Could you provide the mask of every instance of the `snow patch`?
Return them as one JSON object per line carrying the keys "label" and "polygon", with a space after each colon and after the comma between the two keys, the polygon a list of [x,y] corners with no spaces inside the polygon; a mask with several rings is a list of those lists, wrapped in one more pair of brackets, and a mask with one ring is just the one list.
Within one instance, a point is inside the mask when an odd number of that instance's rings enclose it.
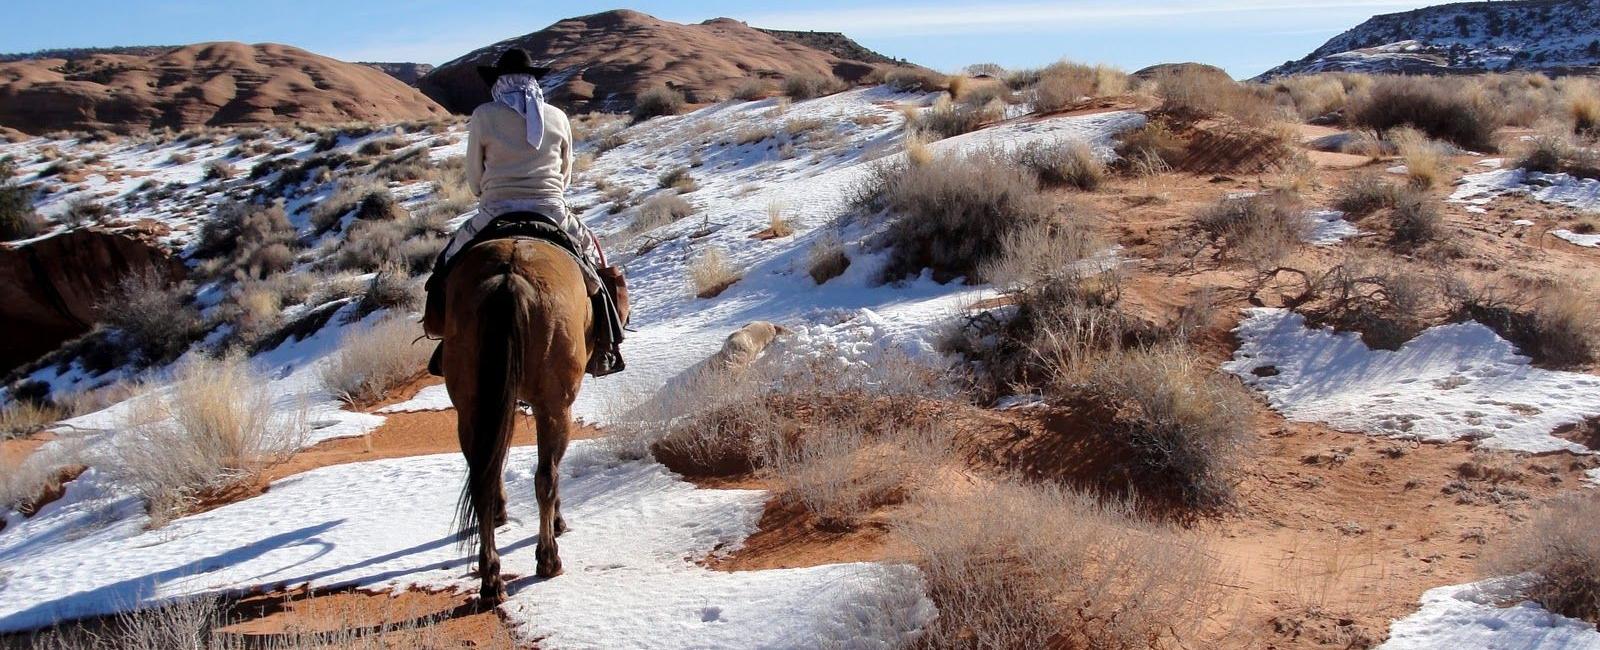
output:
{"label": "snow patch", "polygon": [[1467,648],[1541,650],[1600,650],[1600,635],[1593,624],[1552,613],[1531,602],[1525,601],[1506,607],[1502,603],[1518,601],[1520,578],[1507,577],[1431,589],[1422,594],[1420,611],[1392,623],[1388,641],[1378,647],[1382,650],[1433,650],[1441,648]]}
{"label": "snow patch", "polygon": [[1470,322],[1432,327],[1396,351],[1369,349],[1356,333],[1308,328],[1302,315],[1281,309],[1253,308],[1235,330],[1242,344],[1224,368],[1266,395],[1272,406],[1291,420],[1323,422],[1341,430],[1430,441],[1478,440],[1483,446],[1539,453],[1560,450],[1588,453],[1582,446],[1550,435],[1554,428],[1600,414],[1600,376],[1537,369],[1509,343],[1481,324]]}

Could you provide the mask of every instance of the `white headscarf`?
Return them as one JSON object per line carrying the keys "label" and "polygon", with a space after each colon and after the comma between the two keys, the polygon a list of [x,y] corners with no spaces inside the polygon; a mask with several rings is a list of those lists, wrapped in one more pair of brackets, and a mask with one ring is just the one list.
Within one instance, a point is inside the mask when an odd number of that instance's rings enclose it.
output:
{"label": "white headscarf", "polygon": [[526,120],[526,137],[529,144],[536,148],[540,147],[544,133],[544,127],[541,105],[544,101],[541,89],[534,75],[521,73],[499,75],[491,90],[491,94],[494,100],[511,108]]}

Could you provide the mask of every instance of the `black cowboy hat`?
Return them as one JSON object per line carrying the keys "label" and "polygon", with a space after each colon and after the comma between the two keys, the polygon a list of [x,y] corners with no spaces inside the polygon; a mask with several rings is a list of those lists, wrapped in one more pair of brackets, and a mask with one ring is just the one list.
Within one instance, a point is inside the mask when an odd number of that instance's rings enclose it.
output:
{"label": "black cowboy hat", "polygon": [[520,48],[512,48],[503,53],[494,66],[477,66],[478,73],[487,84],[492,86],[501,75],[508,74],[530,74],[536,77],[542,77],[549,71],[548,67],[533,66],[532,57],[528,52]]}

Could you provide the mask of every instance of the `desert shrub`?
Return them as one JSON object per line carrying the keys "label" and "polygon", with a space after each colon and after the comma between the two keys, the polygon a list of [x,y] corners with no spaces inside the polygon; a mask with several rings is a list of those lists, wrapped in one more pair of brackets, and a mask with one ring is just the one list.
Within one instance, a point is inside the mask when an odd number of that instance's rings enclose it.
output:
{"label": "desert shrub", "polygon": [[865,515],[882,506],[900,502],[936,469],[939,457],[943,455],[942,441],[929,429],[896,427],[887,431],[869,431],[852,423],[829,424],[792,437],[779,430],[776,435],[770,435],[762,451],[762,461],[768,475],[779,483],[781,497],[798,504],[816,516],[820,527],[826,530],[847,530],[857,526]]}
{"label": "desert shrub", "polygon": [[99,307],[102,323],[116,332],[136,361],[148,366],[164,363],[176,358],[204,334],[204,324],[199,311],[190,300],[194,288],[183,282],[174,282],[166,275],[152,271],[128,275],[122,279]]}
{"label": "desert shrub", "polygon": [[776,128],[770,125],[751,125],[742,127],[735,132],[732,140],[733,144],[744,145],[757,144],[775,136],[777,132]]}
{"label": "desert shrub", "polygon": [[1600,92],[1593,83],[1574,83],[1569,80],[1569,84],[1564,90],[1567,112],[1572,122],[1573,132],[1593,138],[1600,135]]}
{"label": "desert shrub", "polygon": [[1574,141],[1573,137],[1564,133],[1542,132],[1525,143],[1515,164],[1527,170],[1548,173],[1563,173],[1582,178],[1600,179],[1600,151]]}
{"label": "desert shrub", "polygon": [[406,140],[398,136],[388,136],[373,139],[366,142],[356,150],[357,156],[372,157],[383,155],[406,146]]}
{"label": "desert shrub", "polygon": [[904,92],[933,92],[945,89],[947,85],[947,78],[935,71],[917,67],[900,67],[886,73],[884,79],[885,84],[896,90]]}
{"label": "desert shrub", "polygon": [[432,351],[431,342],[417,340],[423,335],[420,326],[409,317],[397,315],[388,317],[359,332],[347,332],[340,344],[339,351],[321,371],[321,383],[331,394],[348,403],[362,405],[371,404],[383,399],[390,391],[408,381],[422,371]]}
{"label": "desert shrub", "polygon": [[952,137],[977,130],[986,124],[1004,118],[1004,103],[997,99],[983,101],[982,97],[973,96],[972,101],[964,100],[955,103],[942,95],[932,107],[915,114],[915,118],[907,120],[907,127],[913,133],[934,140]]}
{"label": "desert shrub", "polygon": [[1529,290],[1501,291],[1494,287],[1480,293],[1458,288],[1456,298],[1461,306],[1460,317],[1472,319],[1492,328],[1503,337],[1517,345],[1519,351],[1539,363],[1560,368],[1582,368],[1600,358],[1600,323],[1593,316],[1600,307],[1579,288],[1568,284],[1558,284]]}
{"label": "desert shrub", "polygon": [[1348,101],[1350,94],[1349,80],[1355,75],[1329,74],[1316,74],[1312,75],[1298,75],[1277,80],[1272,88],[1291,105],[1300,118],[1310,120],[1327,116],[1343,109]]}
{"label": "desert shrub", "polygon": [[1374,82],[1370,90],[1351,105],[1347,118],[1351,124],[1384,132],[1403,126],[1415,128],[1434,138],[1451,142],[1461,147],[1481,151],[1495,151],[1493,133],[1501,124],[1501,118],[1492,106],[1479,100],[1461,84],[1442,79],[1419,77],[1381,77]]}
{"label": "desert shrub", "polygon": [[1317,296],[1316,301],[1301,308],[1311,323],[1359,333],[1366,344],[1374,348],[1395,350],[1436,321],[1430,307],[1440,301],[1439,290],[1443,288],[1433,281],[1437,273],[1388,254],[1374,252],[1351,256],[1315,278],[1308,294]]}
{"label": "desert shrub", "polygon": [[1524,595],[1552,612],[1594,623],[1600,623],[1600,537],[1593,535],[1592,524],[1600,514],[1600,499],[1591,493],[1558,500],[1540,512],[1516,535],[1485,560],[1486,568],[1496,575],[1527,575],[1527,581],[1523,588]]}
{"label": "desert shrub", "polygon": [[1026,648],[1069,647],[1122,649],[1164,647],[1198,631],[1214,591],[1207,582],[1214,569],[1208,553],[1162,528],[1137,520],[1127,503],[1103,502],[1092,495],[1043,484],[1024,484],[1007,481],[976,486],[958,492],[931,494],[914,499],[907,513],[893,521],[893,529],[915,550],[928,594],[940,611],[924,631],[917,648]]}
{"label": "desert shrub", "polygon": [[385,188],[365,195],[356,208],[355,217],[359,220],[367,221],[374,220],[383,220],[394,221],[406,215],[405,211],[400,205],[399,201]]}
{"label": "desert shrub", "polygon": [[694,211],[693,205],[676,193],[664,192],[651,197],[638,207],[634,218],[627,227],[627,234],[634,235],[647,232],[690,216]]}
{"label": "desert shrub", "polygon": [[70,226],[76,227],[92,222],[96,222],[106,219],[110,214],[110,210],[103,204],[88,197],[78,197],[69,201],[67,207],[59,216],[62,222]]}
{"label": "desert shrub", "polygon": [[368,282],[355,313],[358,318],[382,309],[409,310],[421,305],[423,297],[421,283],[415,282],[407,267],[400,265],[388,265],[378,270]]}
{"label": "desert shrub", "polygon": [[1399,250],[1410,250],[1441,239],[1446,235],[1442,216],[1437,200],[1422,191],[1399,191],[1389,212],[1389,221],[1391,228],[1389,244]]}
{"label": "desert shrub", "polygon": [[1034,112],[1047,113],[1063,109],[1085,97],[1090,98],[1117,95],[1127,91],[1129,83],[1127,75],[1117,68],[1101,65],[1091,66],[1065,61],[1061,61],[1045,67],[1037,72],[1037,79],[1033,82],[1031,96]]}
{"label": "desert shrub", "polygon": [[1178,166],[1187,154],[1187,143],[1181,138],[1163,121],[1152,120],[1138,128],[1125,131],[1117,136],[1116,152],[1118,156],[1117,167],[1131,174],[1146,176],[1164,173]]}
{"label": "desert shrub", "polygon": [[1144,470],[1178,489],[1187,503],[1199,507],[1217,507],[1230,501],[1237,473],[1250,440],[1249,422],[1252,401],[1235,380],[1223,377],[1202,365],[1191,351],[1171,344],[1157,347],[1115,351],[1095,357],[1082,384],[1072,383],[1065,390],[1089,397],[1114,409],[1118,416],[1108,427],[1132,448]]}
{"label": "desert shrub", "polygon": [[916,165],[894,162],[880,163],[854,191],[853,201],[861,210],[888,212],[890,220],[883,240],[893,248],[883,276],[892,281],[916,273],[925,268],[932,269],[936,278],[947,280],[962,276],[981,281],[982,266],[1000,257],[1006,237],[1049,220],[1049,208],[1033,175],[997,151],[982,151],[962,155],[936,158],[926,164]]}
{"label": "desert shrub", "polygon": [[630,113],[633,121],[640,122],[654,117],[668,115],[676,115],[684,109],[686,101],[682,92],[666,86],[657,86],[639,94]]}
{"label": "desert shrub", "polygon": [[1070,187],[1085,191],[1095,191],[1104,180],[1106,169],[1105,165],[1086,142],[1079,140],[1067,140],[1053,142],[1035,141],[1018,149],[1015,154],[1018,163],[1034,172],[1042,184],[1051,187]]}
{"label": "desert shrub", "polygon": [[1002,239],[999,255],[984,265],[979,275],[1003,290],[1021,291],[1058,275],[1080,273],[1090,257],[1105,247],[1088,226],[1090,209],[1085,203],[1069,202],[1064,205],[1065,217],[1048,223],[1041,223],[1011,231]]}
{"label": "desert shrub", "polygon": [[1165,70],[1155,76],[1162,99],[1161,111],[1168,113],[1190,117],[1225,115],[1248,125],[1263,126],[1278,118],[1279,113],[1268,88],[1238,83],[1219,72],[1194,66],[1184,66]]}
{"label": "desert shrub", "polygon": [[837,92],[840,88],[840,84],[836,79],[816,74],[802,72],[791,75],[784,80],[783,87],[783,95],[795,100],[806,100]]}
{"label": "desert shrub", "polygon": [[819,237],[807,251],[807,271],[816,284],[820,285],[844,273],[852,262],[846,253],[844,243],[836,233],[828,232]]}
{"label": "desert shrub", "polygon": [[1397,197],[1397,188],[1378,173],[1367,172],[1353,175],[1346,178],[1337,189],[1333,204],[1334,208],[1356,218],[1363,217],[1394,205]]}
{"label": "desert shrub", "polygon": [[274,395],[266,380],[254,371],[244,358],[235,356],[221,359],[196,358],[179,367],[170,390],[152,394],[136,403],[123,435],[116,447],[112,471],[146,501],[153,521],[158,524],[184,511],[206,495],[218,493],[254,478],[262,469],[287,457],[303,444],[307,430],[304,412],[275,413]]}
{"label": "desert shrub", "polygon": [[166,163],[170,165],[186,165],[192,163],[194,160],[194,156],[181,152],[175,152],[166,159]]}
{"label": "desert shrub", "polygon": [[236,171],[232,165],[225,160],[219,158],[208,162],[204,166],[204,174],[203,178],[206,180],[225,180],[230,179],[235,175]]}
{"label": "desert shrub", "polygon": [[680,166],[666,170],[658,176],[658,187],[663,188],[675,189],[680,193],[689,193],[695,191],[698,187],[687,166]]}
{"label": "desert shrub", "polygon": [[[388,194],[388,190],[371,179],[363,177],[347,177],[338,181],[332,195],[315,205],[311,211],[310,221],[319,233],[324,232],[337,226],[345,215],[369,205],[368,198]],[[389,206],[395,206],[394,198],[390,194],[387,199],[375,197],[370,204],[373,218],[399,215],[389,210]]]}
{"label": "desert shrub", "polygon": [[261,278],[287,270],[293,265],[295,252],[300,246],[296,230],[287,217],[280,202],[265,207],[237,202],[228,202],[219,206],[216,213],[200,226],[194,253],[197,258],[219,260],[217,270],[237,273],[252,277]]}
{"label": "desert shrub", "polygon": [[1407,176],[1411,185],[1420,189],[1428,189],[1441,184],[1447,179],[1448,171],[1446,167],[1451,151],[1448,146],[1432,140],[1419,131],[1409,128],[1400,128],[1388,134],[1388,139],[1394,142],[1401,157],[1407,168]]}
{"label": "desert shrub", "polygon": [[719,248],[712,247],[706,249],[689,264],[688,273],[695,295],[700,298],[711,298],[720,294],[742,277],[742,273],[728,261],[725,253]]}
{"label": "desert shrub", "polygon": [[1260,266],[1273,266],[1301,245],[1308,223],[1303,205],[1295,194],[1287,192],[1269,192],[1240,197],[1227,198],[1202,210],[1196,217],[1197,224],[1213,241],[1219,241],[1223,252]]}
{"label": "desert shrub", "polygon": [[774,90],[770,83],[765,80],[752,78],[740,83],[735,89],[733,93],[734,98],[741,101],[754,101],[766,98],[772,94]]}
{"label": "desert shrub", "polygon": [[0,241],[8,241],[32,237],[44,229],[44,222],[34,211],[32,188],[14,183],[7,180],[0,180]]}

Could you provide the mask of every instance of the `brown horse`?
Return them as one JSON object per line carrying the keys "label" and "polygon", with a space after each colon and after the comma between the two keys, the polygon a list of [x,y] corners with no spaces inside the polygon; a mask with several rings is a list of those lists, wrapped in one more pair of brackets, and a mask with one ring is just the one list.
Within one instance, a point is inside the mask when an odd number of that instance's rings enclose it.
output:
{"label": "brown horse", "polygon": [[537,468],[535,485],[540,521],[536,552],[536,574],[547,579],[563,572],[555,538],[567,529],[560,512],[557,469],[568,444],[571,406],[579,390],[592,347],[593,312],[580,267],[570,254],[548,242],[530,239],[502,239],[480,243],[461,253],[446,282],[443,369],[449,396],[458,413],[458,434],[469,472],[458,510],[461,541],[469,550],[477,543],[481,604],[493,608],[507,597],[495,541],[495,528],[506,520],[503,468],[509,450],[518,399],[532,406],[537,430]]}

